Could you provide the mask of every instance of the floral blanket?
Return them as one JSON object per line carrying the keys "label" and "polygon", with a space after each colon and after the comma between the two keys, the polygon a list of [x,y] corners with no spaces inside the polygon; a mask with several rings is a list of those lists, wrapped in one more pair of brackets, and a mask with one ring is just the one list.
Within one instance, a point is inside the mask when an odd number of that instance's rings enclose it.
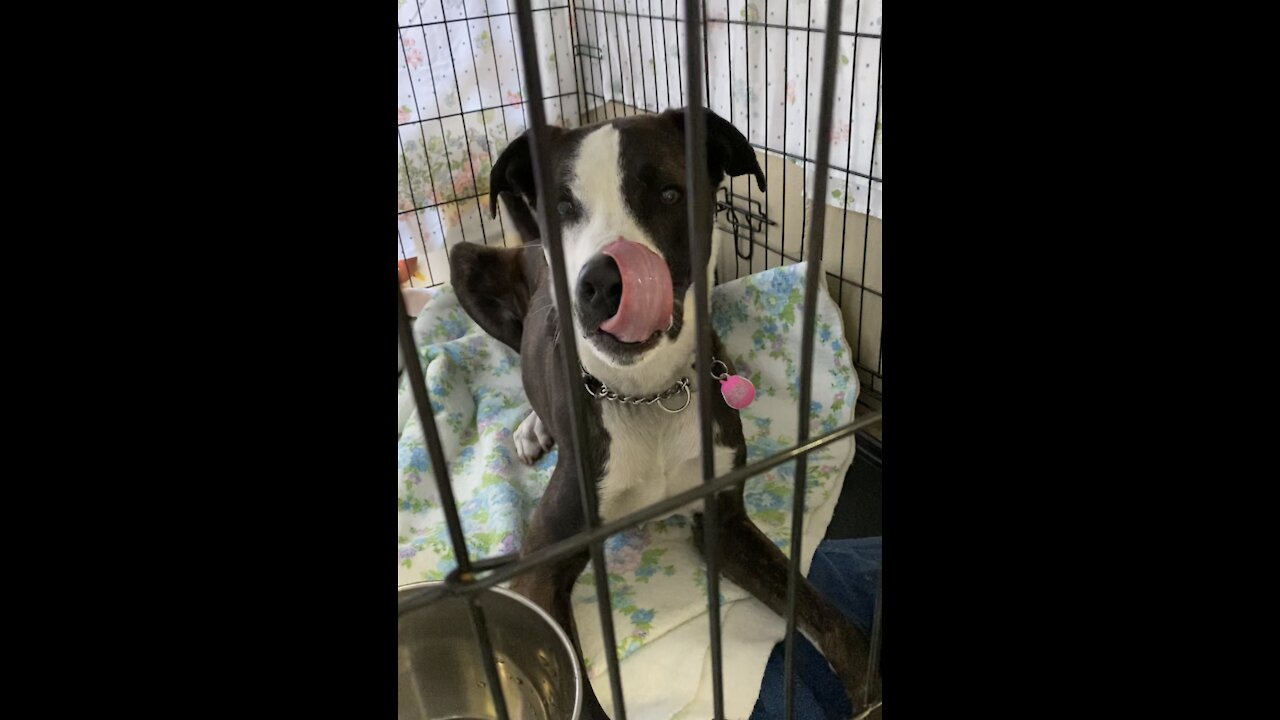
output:
{"label": "floral blanket", "polygon": [[[531,468],[517,460],[511,434],[530,410],[522,389],[518,355],[480,330],[463,311],[448,285],[436,289],[415,323],[415,332],[469,550],[474,559],[518,551],[531,513],[548,482],[559,453],[553,450]],[[691,538],[690,518],[675,514],[611,537],[606,545],[611,602],[629,716],[637,718],[707,717],[711,712],[705,566]],[[795,444],[805,264],[797,264],[738,279],[713,289],[712,320],[739,372],[750,377],[758,391],[756,402],[741,412],[751,463]],[[440,579],[455,566],[417,414],[410,415],[398,443],[399,584]],[[770,650],[784,635],[784,622],[728,580],[722,580],[726,716],[736,719],[750,716]],[[852,419],[858,386],[837,306],[825,291],[818,295],[811,434],[826,432]],[[806,573],[814,550],[826,531],[855,449],[852,439],[829,445],[810,455],[802,568]],[[753,521],[787,553],[794,465],[789,463],[747,481],[744,498]],[[573,601],[589,675],[606,710],[612,710],[590,567],[580,579]]]}

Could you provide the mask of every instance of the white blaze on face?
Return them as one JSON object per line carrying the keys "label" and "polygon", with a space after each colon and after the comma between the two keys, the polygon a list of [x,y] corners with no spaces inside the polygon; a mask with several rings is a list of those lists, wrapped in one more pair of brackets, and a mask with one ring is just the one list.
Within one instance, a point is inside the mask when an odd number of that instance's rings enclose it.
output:
{"label": "white blaze on face", "polygon": [[[662,257],[662,252],[635,219],[622,193],[619,131],[611,125],[605,125],[586,136],[579,145],[576,155],[568,161],[572,169],[569,188],[581,208],[577,221],[562,226],[562,237],[571,301],[576,304],[576,280],[584,265],[607,245],[620,237],[642,245]],[[576,313],[572,313],[578,350],[582,364],[588,372],[620,392],[635,394],[647,394],[664,390],[686,373],[694,348],[694,323],[693,290],[691,286],[685,293],[683,307],[683,330],[674,342],[664,335],[657,345],[628,365],[619,365],[584,338]],[[708,288],[717,254],[715,232],[708,270]]]}
{"label": "white blaze on face", "polygon": [[609,124],[586,136],[579,145],[576,155],[569,161],[572,170],[569,188],[582,208],[577,222],[563,226],[562,239],[566,258],[566,273],[571,284],[575,283],[581,268],[606,245],[619,237],[643,244],[657,252],[656,248],[637,223],[622,195],[619,132]]}

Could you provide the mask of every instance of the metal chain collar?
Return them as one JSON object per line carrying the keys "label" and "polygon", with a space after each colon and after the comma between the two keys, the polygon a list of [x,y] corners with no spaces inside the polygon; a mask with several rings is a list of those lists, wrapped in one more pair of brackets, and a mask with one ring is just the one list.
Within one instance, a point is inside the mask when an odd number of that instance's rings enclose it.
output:
{"label": "metal chain collar", "polygon": [[[580,367],[584,387],[593,398],[636,406],[656,404],[665,411],[674,414],[682,411],[689,406],[691,401],[690,378],[682,377],[672,387],[661,393],[645,396],[631,396],[623,395],[611,389],[602,381],[589,374],[584,368]],[[727,365],[722,361],[713,358],[712,377],[723,382],[727,377]],[[680,407],[675,409],[669,408],[661,402],[681,393],[685,393],[685,403]],[[726,372],[716,373],[714,368],[718,363]],[[593,383],[599,386],[597,390],[592,387]]]}

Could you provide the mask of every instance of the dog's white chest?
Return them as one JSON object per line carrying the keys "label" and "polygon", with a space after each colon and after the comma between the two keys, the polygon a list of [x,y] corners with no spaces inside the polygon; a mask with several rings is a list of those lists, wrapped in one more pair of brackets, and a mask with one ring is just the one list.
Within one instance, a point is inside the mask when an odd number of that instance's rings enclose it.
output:
{"label": "dog's white chest", "polygon": [[[623,516],[702,483],[700,451],[701,439],[695,395],[688,408],[677,414],[667,413],[656,407],[625,407],[607,403],[602,407],[602,419],[610,437],[609,454],[599,492],[599,511],[604,522]],[[734,450],[713,444],[715,474],[720,475],[732,467]],[[698,501],[676,511],[687,513],[701,509],[702,502]]]}

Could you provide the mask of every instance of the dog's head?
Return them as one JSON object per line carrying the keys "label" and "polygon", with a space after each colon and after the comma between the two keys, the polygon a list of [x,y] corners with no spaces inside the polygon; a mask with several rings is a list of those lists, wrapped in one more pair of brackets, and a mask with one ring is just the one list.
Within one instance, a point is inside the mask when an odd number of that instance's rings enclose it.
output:
{"label": "dog's head", "polygon": [[[628,117],[574,129],[548,128],[544,142],[554,183],[541,198],[537,193],[527,136],[514,139],[497,160],[491,173],[491,213],[496,214],[501,196],[511,218],[529,243],[540,242],[535,212],[541,202],[559,216],[579,354],[586,369],[612,386],[632,394],[662,390],[685,368],[693,351],[693,287],[687,207],[690,200],[685,171],[685,111],[671,109],[661,114]],[[765,177],[746,138],[728,122],[707,110],[707,216],[699,219],[698,233],[711,236],[715,191],[725,176],[754,175],[762,191]],[[705,271],[709,287],[719,249],[713,245]]]}

